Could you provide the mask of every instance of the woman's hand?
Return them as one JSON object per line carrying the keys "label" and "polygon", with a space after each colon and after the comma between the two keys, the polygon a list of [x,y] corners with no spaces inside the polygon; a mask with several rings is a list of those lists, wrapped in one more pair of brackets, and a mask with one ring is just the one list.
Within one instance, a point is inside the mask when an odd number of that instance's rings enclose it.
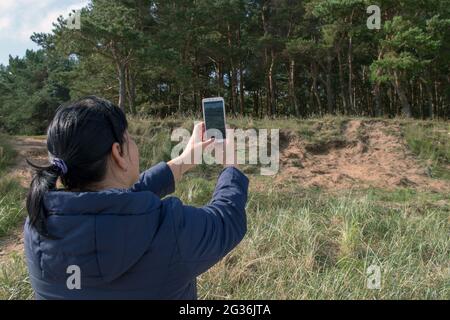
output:
{"label": "woman's hand", "polygon": [[203,121],[194,126],[193,132],[182,154],[176,158],[172,160],[167,163],[170,168],[171,169],[175,179],[175,181],[179,181],[185,173],[197,165],[201,163],[202,159],[203,149],[209,145],[214,142],[214,139],[210,139],[206,141],[203,141],[204,131],[205,133],[205,127]]}

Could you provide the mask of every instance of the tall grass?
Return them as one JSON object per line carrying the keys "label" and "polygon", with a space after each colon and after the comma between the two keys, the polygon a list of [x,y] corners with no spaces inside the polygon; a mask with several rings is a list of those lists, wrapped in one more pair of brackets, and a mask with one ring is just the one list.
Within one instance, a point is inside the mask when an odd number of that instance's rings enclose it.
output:
{"label": "tall grass", "polygon": [[16,156],[16,153],[12,146],[10,145],[9,140],[10,139],[7,135],[0,133],[0,179],[8,167],[12,164]]}
{"label": "tall grass", "polygon": [[8,167],[12,165],[17,153],[9,143],[10,139],[7,135],[0,134],[0,237],[7,235],[12,230],[17,227],[18,223],[23,220],[23,205],[24,191],[18,182],[8,177],[4,176]]}
{"label": "tall grass", "polygon": [[450,179],[450,124],[447,122],[425,122],[423,123],[417,122],[407,123],[403,128],[405,139],[412,151],[420,157],[428,166],[432,176],[441,178]]}
{"label": "tall grass", "polygon": [[[23,202],[25,193],[23,189],[17,181],[11,178],[6,176],[7,171],[13,164],[17,154],[9,142],[11,138],[0,133],[0,238],[3,238],[16,230],[19,225],[23,222],[24,216]],[[31,286],[28,280],[28,276],[24,259],[22,255],[14,252],[5,257],[0,261],[0,300],[23,299],[30,299],[32,296]]]}
{"label": "tall grass", "polygon": [[[251,189],[248,205],[248,233],[242,243],[221,262],[201,277],[199,283],[199,297],[206,299],[350,299],[450,299],[449,276],[449,265],[450,247],[449,196],[432,193],[417,192],[412,189],[398,189],[394,191],[371,189],[355,193],[330,194],[317,189],[306,190],[293,186],[291,192],[279,191],[271,188],[267,177],[252,176],[251,181],[267,187],[262,190]],[[313,144],[338,138],[348,118],[339,118],[311,119],[306,121],[239,118],[229,120],[230,125],[242,128],[287,128]],[[146,119],[134,124],[130,130],[138,136],[141,153],[141,165],[154,164],[168,156],[170,142],[169,131],[176,126],[192,129],[193,119],[161,121]],[[221,168],[201,166],[177,185],[176,193],[185,203],[200,206],[208,202],[213,191],[216,177]],[[381,267],[382,277],[382,290],[371,290],[367,288],[367,269],[371,264]],[[429,138],[425,134],[416,138],[422,144]]]}
{"label": "tall grass", "polygon": [[[206,299],[354,299],[450,299],[449,276],[449,265],[450,247],[449,196],[432,193],[417,192],[413,189],[399,189],[392,191],[373,189],[352,193],[330,194],[317,189],[303,190],[294,185],[289,193],[270,188],[270,181],[265,177],[252,176],[252,182],[267,186],[264,190],[251,189],[249,202],[247,206],[249,231],[243,242],[221,262],[199,279],[199,297]],[[176,125],[190,129],[192,118],[176,122],[171,120],[166,126],[163,122],[149,120],[140,122],[140,133],[148,136],[138,141],[145,144],[147,140],[160,142],[152,146],[141,145],[141,163],[152,164],[163,159],[161,153],[167,155],[170,142],[169,129]],[[176,194],[186,203],[200,206],[209,201],[220,168],[201,166],[177,185]],[[283,128],[288,128],[313,144],[337,138],[346,122],[345,118],[310,119],[303,123],[296,120],[283,121]],[[281,124],[266,119],[258,120],[239,118],[230,120],[230,124],[243,128],[273,128]],[[382,273],[382,290],[371,290],[367,288],[367,268],[371,265],[379,266]],[[152,132],[155,126],[165,129]],[[418,140],[424,140],[427,136],[419,136]]]}
{"label": "tall grass", "polygon": [[33,299],[33,292],[29,280],[26,265],[23,256],[13,252],[8,261],[0,265],[0,300],[18,300]]}
{"label": "tall grass", "polygon": [[[11,178],[4,176],[8,169],[14,162],[16,155],[15,151],[9,142],[11,138],[0,133],[0,239],[6,236],[17,229],[24,219],[24,208],[23,204],[25,193],[23,189],[17,181]],[[28,299],[32,297],[32,292],[23,256],[15,252],[3,257],[0,266],[0,300],[11,299]]]}
{"label": "tall grass", "polygon": [[0,237],[7,235],[12,231],[16,229],[19,224],[24,221],[24,197],[25,193],[23,189],[18,182],[12,179],[0,179]]}
{"label": "tall grass", "polygon": [[[332,197],[323,193],[297,190],[286,194],[275,192],[271,194],[252,192],[247,208],[249,229],[246,237],[239,247],[212,269],[201,277],[199,292],[202,298],[211,299],[221,298],[232,299],[445,299],[450,298],[449,277],[450,242],[448,238],[450,227],[448,218],[450,209],[419,205],[415,207],[385,205],[363,194],[344,194]],[[381,267],[381,290],[368,290],[366,270],[371,264]]]}
{"label": "tall grass", "polygon": [[[372,189],[329,193],[319,189],[303,189],[291,184],[281,191],[271,187],[271,178],[252,175],[247,209],[248,217],[248,233],[236,249],[199,279],[199,297],[206,299],[450,299],[450,219],[450,195],[418,191],[403,187],[395,190]],[[175,118],[161,119],[131,119],[130,130],[138,143],[141,155],[141,170],[163,160],[168,160],[173,142],[170,142],[170,131],[177,126],[191,130],[194,119],[188,117],[184,119]],[[230,125],[245,128],[286,128],[311,141],[323,141],[341,130],[345,119],[281,120],[238,118],[230,121]],[[220,167],[216,166],[200,166],[178,183],[176,194],[187,204],[201,206],[208,202],[211,196]],[[22,256],[14,255],[0,267],[0,299],[27,299],[32,296]],[[430,134],[419,134],[413,130],[405,133],[405,137],[416,152],[424,159],[431,158],[436,159],[440,166],[447,161],[443,155],[449,151],[448,141],[439,140],[442,144],[437,152]],[[367,268],[371,265],[377,265],[381,271],[381,290],[372,290],[367,287]],[[0,205],[0,210],[7,210],[13,218],[6,225],[15,225],[14,210],[19,210],[19,193],[10,201]],[[15,190],[14,183],[4,181],[4,186],[0,185],[0,199],[6,190]],[[320,134],[314,132],[318,122],[321,127]]]}

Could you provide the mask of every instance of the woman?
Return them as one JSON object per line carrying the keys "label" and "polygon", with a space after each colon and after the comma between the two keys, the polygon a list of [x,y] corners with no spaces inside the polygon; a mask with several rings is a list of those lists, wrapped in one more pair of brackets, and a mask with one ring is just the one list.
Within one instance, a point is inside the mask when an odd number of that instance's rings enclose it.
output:
{"label": "woman", "polygon": [[[193,167],[186,159],[192,159],[194,151],[207,146],[212,140],[202,142],[203,125],[196,125],[187,147],[180,157],[166,163],[162,162],[139,175],[139,155],[137,146],[127,131],[127,121],[123,112],[108,101],[92,96],[76,102],[69,106],[59,108],[47,131],[47,144],[51,166],[41,167],[31,164],[35,169],[27,200],[28,219],[25,224],[25,250],[31,282],[37,299],[197,299],[196,277],[218,262],[240,242],[246,233],[246,221],[245,206],[247,199],[248,179],[233,165],[226,167],[220,175],[210,204],[200,208],[185,205],[175,197],[162,198],[174,191],[176,181],[180,180],[185,172]],[[57,190],[56,184],[59,177],[65,188]]]}

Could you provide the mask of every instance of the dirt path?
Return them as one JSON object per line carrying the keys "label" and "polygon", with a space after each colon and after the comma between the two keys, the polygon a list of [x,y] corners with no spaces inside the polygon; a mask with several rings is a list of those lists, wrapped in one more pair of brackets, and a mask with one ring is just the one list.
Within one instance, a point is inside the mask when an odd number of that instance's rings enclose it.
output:
{"label": "dirt path", "polygon": [[9,175],[12,177],[17,178],[24,187],[28,188],[31,181],[31,171],[29,166],[26,161],[26,158],[34,162],[41,163],[46,161],[47,157],[47,152],[45,136],[39,137],[27,137],[17,136],[12,143],[13,148],[17,151],[18,155],[17,156],[16,165],[11,168]]}
{"label": "dirt path", "polygon": [[317,186],[327,189],[347,189],[373,186],[388,189],[392,189],[396,187],[411,187],[423,190],[430,190],[438,192],[450,192],[450,184],[446,181],[437,180],[430,177],[427,168],[420,164],[406,146],[401,136],[401,130],[399,126],[390,122],[370,120],[351,120],[346,125],[341,136],[323,143],[313,144],[302,141],[296,136],[286,133],[284,138],[288,140],[287,146],[281,152],[281,170],[276,179],[276,183],[281,186],[289,180],[303,187]]}
{"label": "dirt path", "polygon": [[[31,180],[31,171],[25,159],[28,159],[32,161],[41,162],[45,161],[47,156],[45,137],[16,137],[12,144],[17,153],[16,165],[9,170],[7,177],[17,178],[18,180],[24,188],[28,188]],[[22,225],[10,235],[0,238],[0,265],[8,259],[13,253],[21,254],[23,250]]]}

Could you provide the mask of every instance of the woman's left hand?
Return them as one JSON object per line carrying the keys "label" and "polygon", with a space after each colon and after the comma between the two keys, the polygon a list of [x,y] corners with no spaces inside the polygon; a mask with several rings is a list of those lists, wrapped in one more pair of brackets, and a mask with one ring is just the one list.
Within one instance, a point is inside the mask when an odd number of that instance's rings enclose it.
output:
{"label": "woman's left hand", "polygon": [[[205,127],[204,122],[200,122],[194,126],[193,132],[182,154],[176,158],[168,162],[168,165],[171,169],[175,179],[175,181],[179,181],[185,173],[197,165],[201,163],[202,159],[203,150],[210,144],[214,142],[213,138],[203,142],[204,131],[205,133]],[[197,156],[200,159],[196,159]]]}

